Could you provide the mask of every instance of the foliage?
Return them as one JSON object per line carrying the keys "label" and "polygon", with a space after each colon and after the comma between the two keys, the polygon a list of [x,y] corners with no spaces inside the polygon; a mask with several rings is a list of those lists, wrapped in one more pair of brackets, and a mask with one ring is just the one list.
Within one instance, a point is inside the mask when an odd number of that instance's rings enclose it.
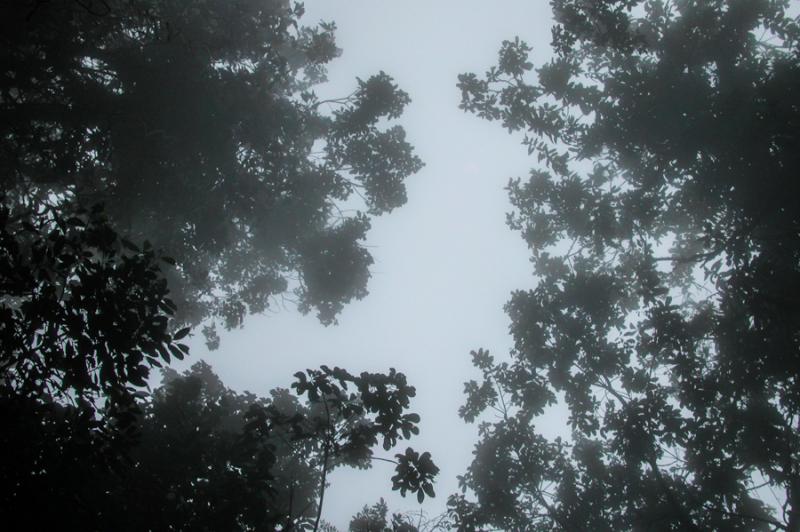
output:
{"label": "foliage", "polygon": [[[404,179],[422,168],[400,126],[382,127],[400,115],[409,99],[384,72],[361,81],[350,96],[324,101],[315,95],[314,86],[325,80],[325,65],[339,53],[334,41],[334,24],[301,27],[302,5],[282,0],[263,0],[183,2],[170,0],[43,1],[6,3],[0,22],[0,120],[2,191],[12,200],[29,205],[60,195],[87,204],[104,201],[113,229],[133,241],[148,240],[177,259],[177,268],[170,272],[170,286],[184,322],[194,325],[207,316],[218,316],[227,327],[238,326],[248,312],[263,312],[272,298],[292,291],[301,311],[315,310],[323,323],[332,323],[345,302],[364,296],[372,258],[362,244],[372,216],[387,212],[406,202]],[[363,200],[366,213],[349,214],[338,208],[355,195]]]}
{"label": "foliage", "polygon": [[[202,362],[184,377],[165,369],[165,384],[151,395],[145,392],[150,369],[189,353],[180,341],[189,329],[169,333],[174,308],[159,264],[174,262],[157,254],[148,242],[140,247],[116,235],[100,206],[87,211],[76,206],[66,219],[67,203],[55,197],[52,205],[41,204],[38,211],[22,210],[11,202],[0,202],[0,318],[1,357],[0,411],[3,419],[0,506],[12,527],[142,530],[159,529],[271,530],[278,525],[306,530],[317,526],[327,472],[341,465],[368,467],[379,439],[387,450],[418,432],[419,415],[406,412],[415,392],[401,373],[352,375],[338,368],[297,373],[296,392],[309,398],[304,404],[286,390],[275,390],[269,400],[228,390]],[[394,489],[433,496],[432,482],[438,470],[428,455],[409,450],[397,456],[397,474],[392,478]],[[18,509],[45,505],[50,511],[36,516],[21,514]]]}
{"label": "foliage", "polygon": [[[414,392],[402,374],[352,376],[336,368],[337,385],[318,372],[302,382],[310,400],[304,405],[286,391],[265,400],[228,391],[205,365],[196,367],[192,376],[176,377],[149,398],[144,391],[150,368],[188,354],[178,323],[193,325],[210,316],[221,318],[227,327],[239,325],[247,313],[264,311],[271,298],[292,291],[302,311],[316,310],[322,322],[330,324],[346,302],[364,296],[372,258],[362,245],[371,218],[405,203],[404,179],[422,167],[399,126],[390,126],[410,100],[384,72],[358,83],[353,93],[341,99],[320,100],[313,88],[325,79],[325,65],[337,55],[331,23],[308,28],[299,25],[303,5],[281,0],[178,2],[170,0],[58,1],[4,4],[0,21],[0,136],[0,170],[3,174],[0,239],[0,408],[5,419],[2,504],[3,513],[15,517],[22,506],[46,506],[54,516],[29,516],[18,523],[26,528],[167,529],[171,528],[258,529],[317,527],[327,471],[341,464],[369,465],[377,438],[390,446],[417,433],[418,415],[404,413]],[[433,462],[409,450],[397,459],[403,470],[392,480],[398,490],[432,494]],[[359,196],[366,212],[348,214],[339,207]],[[162,273],[158,250],[167,248],[174,257]],[[345,381],[360,387],[356,395],[342,391]],[[213,326],[207,329],[210,344],[216,343]]]}
{"label": "foliage", "polygon": [[[355,378],[341,369],[300,372],[293,387],[298,390],[298,397],[280,389],[271,391],[271,398],[259,398],[249,394],[240,395],[224,387],[206,364],[198,363],[182,378],[168,372],[165,385],[157,391],[146,414],[143,441],[136,453],[132,485],[138,487],[132,496],[126,489],[121,495],[136,502],[139,508],[126,507],[120,515],[137,514],[143,520],[131,529],[181,527],[223,530],[271,530],[278,526],[285,529],[310,530],[318,527],[327,473],[341,465],[369,467],[378,436],[384,437],[384,447],[417,432],[418,415],[402,414],[415,390],[405,384],[404,375],[391,371],[389,375],[365,374]],[[345,394],[347,383],[354,383],[360,393]],[[437,471],[434,466],[424,485],[429,485]],[[304,403],[298,399],[305,394],[308,398]]]}
{"label": "foliage", "polygon": [[[474,461],[461,482],[478,500],[455,495],[450,501],[455,526],[464,530],[486,527],[526,530],[800,530],[800,374],[800,202],[797,129],[800,124],[800,26],[786,12],[787,2],[764,0],[648,2],[555,0],[554,59],[534,71],[524,41],[503,42],[498,64],[483,76],[461,75],[462,108],[526,134],[525,143],[540,163],[527,181],[514,180],[508,185],[514,209],[508,224],[521,232],[531,249],[538,287],[514,293],[506,308],[515,344],[509,361],[496,361],[483,349],[472,354],[482,382],[467,383],[468,399],[461,416],[471,422],[489,407],[499,410],[499,419],[482,423]],[[571,441],[544,438],[536,429],[535,419],[554,404],[566,404]]]}
{"label": "foliage", "polygon": [[186,529],[197,530],[273,530],[278,525],[286,527],[291,523],[301,530],[315,517],[319,477],[310,458],[312,450],[308,443],[292,440],[289,429],[278,424],[268,435],[255,441],[247,438],[248,411],[256,405],[299,418],[308,415],[308,410],[285,390],[274,390],[267,399],[248,393],[240,394],[226,388],[205,362],[199,362],[180,377],[174,370],[165,370],[162,386],[154,391],[144,410],[140,444],[131,451],[131,466],[121,473],[121,482],[108,481],[114,501],[94,508],[99,529],[152,530]]}
{"label": "foliage", "polygon": [[[343,369],[321,366],[320,370],[309,370],[295,374],[297,380],[292,386],[300,396],[307,394],[309,404],[317,410],[316,417],[292,421],[295,439],[312,439],[318,442],[323,471],[340,463],[353,466],[369,466],[373,457],[372,447],[380,443],[387,452],[401,440],[406,440],[419,433],[417,425],[421,417],[415,413],[404,414],[416,392],[407,382],[405,375],[391,368],[388,374],[362,373],[356,377]],[[416,493],[418,501],[423,502],[425,496],[434,497],[433,481],[439,470],[427,452],[420,454],[408,447],[404,453],[395,454],[396,473],[392,478],[392,487],[404,496],[407,492]],[[255,421],[260,422],[263,412],[257,410]],[[348,385],[355,387],[353,392],[348,391]]]}
{"label": "foliage", "polygon": [[178,341],[187,333],[186,329],[170,335],[170,316],[174,311],[159,264],[162,260],[148,243],[140,248],[116,235],[99,207],[88,210],[76,209],[64,218],[64,204],[57,208],[40,204],[38,213],[18,209],[4,199],[0,203],[0,372],[0,412],[5,424],[0,441],[4,450],[0,465],[0,475],[3,479],[0,502],[5,514],[10,509],[39,501],[54,508],[53,499],[62,502],[66,507],[86,505],[80,490],[73,487],[93,471],[119,466],[120,456],[136,437],[135,420],[150,369],[173,357],[182,358],[189,349]]}
{"label": "foliage", "polygon": [[[272,390],[268,399],[227,389],[207,364],[199,362],[183,375],[165,368],[163,385],[146,398],[138,422],[138,444],[128,450],[126,463],[118,460],[115,468],[93,462],[80,437],[59,433],[61,410],[37,412],[30,431],[16,437],[34,436],[35,447],[49,453],[40,466],[47,470],[48,483],[39,483],[45,492],[18,494],[19,507],[5,506],[10,520],[33,527],[50,526],[65,522],[63,516],[48,512],[42,516],[20,515],[19,508],[34,500],[68,514],[68,523],[82,529],[101,530],[316,530],[319,526],[327,473],[341,465],[369,467],[373,459],[372,448],[380,437],[392,444],[417,432],[418,415],[403,413],[414,390],[400,373],[350,375],[340,369],[302,372],[293,386],[309,396],[305,402],[285,389]],[[427,471],[423,485],[410,490],[428,492],[438,469],[430,461],[418,460],[411,463],[418,471]],[[355,383],[361,392],[345,395],[346,383]],[[6,451],[25,452],[20,442],[14,442]],[[395,486],[410,482],[399,477],[393,480]],[[59,463],[57,451],[69,459]],[[26,428],[24,417],[15,423]],[[54,442],[39,439],[56,435]]]}
{"label": "foliage", "polygon": [[350,532],[417,532],[417,528],[410,523],[407,518],[399,514],[393,514],[391,518],[391,522],[387,521],[388,506],[382,498],[377,503],[371,506],[364,506],[363,510],[354,516],[349,525]]}
{"label": "foliage", "polygon": [[[414,392],[401,373],[351,375],[337,368],[307,373],[295,386],[306,403],[284,390],[267,399],[228,391],[206,366],[196,366],[191,376],[168,373],[170,382],[150,396],[144,392],[150,369],[189,353],[182,340],[192,326],[211,316],[229,327],[240,325],[247,313],[263,311],[274,297],[293,293],[302,312],[316,311],[322,323],[331,323],[347,301],[365,296],[372,258],[362,244],[372,218],[406,203],[404,180],[422,167],[401,127],[390,124],[411,100],[384,72],[357,83],[352,95],[323,101],[313,91],[325,78],[325,65],[338,55],[331,24],[301,27],[302,4],[281,0],[179,2],[171,0],[36,1],[3,4],[0,20],[0,173],[0,411],[3,419],[0,506],[12,527],[51,529],[232,529],[318,528],[327,472],[340,465],[369,466],[373,447],[380,439],[386,449],[418,432],[419,415],[405,413]],[[408,450],[396,456],[395,490],[431,496],[437,469],[428,455]],[[21,507],[48,507],[47,514],[21,516]],[[218,343],[213,323],[206,331],[210,345]],[[174,259],[159,255],[166,248]]]}

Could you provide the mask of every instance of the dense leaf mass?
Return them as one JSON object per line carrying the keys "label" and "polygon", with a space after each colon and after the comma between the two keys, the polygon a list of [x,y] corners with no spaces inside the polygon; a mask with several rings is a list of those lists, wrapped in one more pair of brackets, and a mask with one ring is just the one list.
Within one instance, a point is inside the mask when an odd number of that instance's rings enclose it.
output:
{"label": "dense leaf mass", "polygon": [[[400,115],[409,98],[384,72],[358,84],[352,95],[324,101],[312,89],[325,78],[325,65],[337,55],[332,23],[309,28],[298,24],[304,8],[287,0],[266,0],[181,2],[169,0],[6,2],[0,9],[0,139],[0,171],[3,175],[3,192],[14,201],[33,203],[58,195],[73,197],[85,205],[103,201],[116,231],[135,241],[147,239],[178,260],[169,282],[183,321],[192,325],[211,314],[228,326],[239,325],[247,313],[264,311],[271,298],[290,292],[303,311],[316,310],[322,322],[330,324],[347,301],[365,296],[371,258],[362,245],[372,215],[385,213],[406,202],[404,179],[422,168],[400,126],[382,126]],[[364,212],[352,215],[339,208],[354,195],[361,197]]]}
{"label": "dense leaf mass", "polygon": [[[529,48],[519,40],[503,43],[498,64],[484,76],[461,75],[462,108],[526,134],[525,143],[540,163],[527,180],[513,180],[509,187],[514,210],[508,221],[529,242],[539,285],[533,290],[515,292],[507,306],[515,346],[508,362],[496,362],[483,350],[474,354],[484,380],[467,384],[468,402],[461,414],[470,421],[492,406],[501,411],[500,420],[483,424],[473,463],[462,481],[478,498],[474,503],[461,496],[450,499],[457,525],[464,529],[486,526],[520,530],[800,530],[800,181],[800,106],[800,26],[787,11],[788,2],[767,0],[703,1],[605,1],[553,0],[555,58],[537,69],[527,60]],[[550,440],[536,433],[534,418],[562,398],[569,411],[570,441]]]}
{"label": "dense leaf mass", "polygon": [[[0,203],[0,416],[3,420],[0,503],[4,516],[18,515],[10,510],[34,505],[91,507],[83,491],[84,481],[101,471],[112,471],[122,463],[126,450],[135,442],[141,401],[150,369],[188,353],[188,347],[180,342],[187,329],[171,333],[171,316],[175,310],[159,267],[164,263],[149,244],[139,247],[115,234],[101,208],[75,209],[64,218],[64,206],[40,205],[38,212],[20,211],[5,200]],[[24,528],[32,525],[13,522]]]}
{"label": "dense leaf mass", "polygon": [[371,506],[366,506],[351,519],[349,526],[349,532],[418,532],[418,528],[412,524],[411,520],[406,516],[396,513],[392,514],[391,518],[387,520],[388,506],[382,498],[377,503]]}
{"label": "dense leaf mass", "polygon": [[[140,401],[136,416],[137,444],[126,448],[124,455],[118,446],[104,455],[97,449],[101,439],[91,437],[92,417],[55,403],[49,405],[4,398],[0,402],[9,418],[13,432],[3,432],[4,454],[1,462],[4,481],[0,506],[13,529],[65,527],[86,530],[318,530],[327,473],[341,466],[370,467],[378,439],[407,439],[418,432],[419,415],[405,413],[413,388],[406,385],[401,373],[351,375],[340,369],[300,372],[294,387],[302,392],[295,396],[286,389],[274,389],[267,398],[228,389],[203,361],[181,375],[166,368],[162,385]],[[409,448],[410,461],[399,461],[393,485],[433,496],[431,484],[438,470],[426,452],[421,457]],[[22,511],[33,503],[48,507],[48,511],[35,515]],[[347,383],[355,383],[359,391],[347,395]],[[29,463],[32,453],[38,458],[35,464]],[[393,521],[405,522],[397,515]]]}
{"label": "dense leaf mass", "polygon": [[0,358],[4,372],[3,383],[20,396],[89,400],[101,393],[113,398],[123,393],[127,386],[145,386],[150,367],[160,364],[157,359],[182,358],[189,348],[177,342],[187,331],[178,331],[174,337],[168,332],[170,317],[174,312],[174,305],[167,295],[166,281],[161,274],[159,257],[146,242],[142,249],[116,235],[99,209],[90,211],[78,210],[66,219],[60,217],[61,209],[46,210],[32,217],[27,213],[18,213],[0,202],[0,273],[3,281],[0,294]]}

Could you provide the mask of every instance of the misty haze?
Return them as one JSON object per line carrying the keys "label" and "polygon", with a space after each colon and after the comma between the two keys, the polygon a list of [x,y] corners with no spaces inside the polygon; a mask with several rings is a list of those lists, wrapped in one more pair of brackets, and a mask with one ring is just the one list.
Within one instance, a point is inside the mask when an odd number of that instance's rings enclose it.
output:
{"label": "misty haze", "polygon": [[306,0],[12,0],[0,3],[0,167],[0,450],[0,507],[4,530],[401,531],[800,531],[800,4],[786,0]]}

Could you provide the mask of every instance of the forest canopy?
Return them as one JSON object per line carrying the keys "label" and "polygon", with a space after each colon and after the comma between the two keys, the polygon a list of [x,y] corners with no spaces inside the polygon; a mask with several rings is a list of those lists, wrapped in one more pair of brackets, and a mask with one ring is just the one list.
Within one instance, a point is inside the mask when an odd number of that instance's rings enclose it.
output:
{"label": "forest canopy", "polygon": [[[393,125],[411,99],[384,72],[354,83],[354,91],[340,99],[320,100],[313,89],[325,79],[325,65],[338,55],[332,23],[302,27],[303,4],[280,1],[61,0],[5,3],[0,9],[0,173],[0,414],[3,418],[0,507],[11,529],[162,530],[318,530],[328,473],[341,466],[369,468],[378,444],[387,452],[418,433],[419,414],[408,412],[415,390],[400,372],[352,374],[336,366],[296,373],[295,394],[279,389],[268,399],[229,391],[203,362],[181,377],[166,367],[163,386],[150,393],[151,372],[191,354],[185,339],[201,322],[210,348],[219,346],[214,323],[239,327],[247,314],[263,312],[275,297],[293,297],[302,313],[314,310],[322,323],[331,324],[346,302],[364,297],[372,258],[363,243],[372,218],[405,204],[405,179],[423,166],[399,125]],[[420,500],[434,495],[432,483],[438,471],[429,454],[408,448],[381,459],[396,466],[391,487]],[[356,195],[360,209],[341,210],[342,205]],[[34,506],[48,511],[29,515]]]}
{"label": "forest canopy", "polygon": [[[332,22],[309,27],[301,25],[302,4],[279,0],[184,2],[155,0],[59,1],[10,2],[2,6],[0,72],[0,168],[4,176],[2,193],[16,204],[31,208],[54,197],[86,207],[102,202],[112,227],[131,241],[147,240],[176,260],[176,268],[167,272],[180,321],[193,326],[210,316],[228,327],[239,326],[248,313],[261,313],[275,297],[287,296],[305,312],[314,310],[323,323],[333,323],[345,303],[366,296],[371,256],[362,244],[372,216],[388,212],[406,202],[404,180],[423,166],[399,125],[385,125],[399,116],[410,99],[384,72],[354,83],[353,92],[338,99],[320,100],[313,89],[325,79],[326,65],[338,55]],[[347,214],[338,207],[353,196],[361,200],[363,213]],[[213,346],[216,335],[210,327],[207,333]]]}
{"label": "forest canopy", "polygon": [[[800,530],[800,306],[800,207],[798,126],[800,122],[800,27],[784,2],[760,0],[694,2],[554,0],[553,59],[537,68],[527,59],[530,49],[521,39],[503,42],[497,65],[483,75],[461,75],[462,109],[525,134],[525,143],[539,163],[527,179],[512,179],[508,188],[514,209],[507,221],[529,243],[538,287],[515,292],[506,307],[515,344],[508,361],[499,361],[482,349],[472,353],[483,379],[466,384],[467,402],[460,413],[469,422],[491,407],[500,411],[500,420],[482,424],[473,462],[461,482],[476,498],[453,496],[450,502],[456,524],[464,530],[485,527],[525,530]],[[536,419],[549,407],[562,401],[568,409],[572,439],[547,439],[537,431]]]}
{"label": "forest canopy", "polygon": [[[412,99],[387,73],[371,68],[339,95],[328,96],[327,68],[339,54],[332,21],[303,25],[304,5],[286,0],[34,0],[0,5],[0,420],[0,509],[8,529],[163,530],[337,530],[322,518],[333,471],[378,466],[387,487],[420,503],[432,497],[439,470],[431,454],[407,446],[434,405],[413,403],[417,392],[400,366],[418,359],[438,402],[447,383],[462,380],[435,341],[418,341],[402,359],[399,339],[425,320],[462,342],[485,336],[451,316],[418,310],[422,301],[454,306],[439,277],[402,287],[417,306],[405,313],[371,313],[395,335],[373,343],[366,327],[353,334],[369,349],[354,373],[335,364],[341,354],[325,349],[326,365],[303,360],[303,337],[280,350],[298,365],[293,377],[273,375],[278,359],[260,367],[266,384],[257,395],[224,384],[209,364],[192,360],[192,335],[203,331],[208,347],[240,360],[216,333],[286,302],[333,325],[346,305],[366,296],[374,261],[365,239],[374,219],[405,204],[407,179],[423,167],[399,123]],[[473,456],[443,514],[397,513],[379,494],[357,486],[345,521],[353,531],[488,530],[759,530],[800,532],[800,144],[800,17],[787,0],[553,0],[552,54],[539,56],[521,37],[502,42],[496,63],[483,74],[463,73],[449,92],[463,110],[520,138],[534,168],[508,182],[508,226],[528,247],[533,280],[507,300],[511,352],[475,348],[460,418],[477,426]],[[462,215],[477,221],[476,211],[458,210],[462,189],[437,187],[436,218],[408,215],[431,233],[432,260],[454,288],[467,264],[454,259],[443,215],[451,219],[466,247],[490,256]],[[436,182],[467,189],[492,171],[475,150]],[[487,287],[506,272],[492,255],[476,285],[459,287],[466,311],[478,316]],[[429,55],[452,67],[446,46],[413,56],[413,70],[428,73]],[[473,442],[455,439],[442,422],[448,466]],[[419,233],[402,260],[422,257]],[[458,147],[458,135],[444,126],[438,138]],[[423,113],[434,128],[446,123],[433,113]],[[453,153],[441,144],[425,158]],[[280,336],[266,327],[267,344]]]}

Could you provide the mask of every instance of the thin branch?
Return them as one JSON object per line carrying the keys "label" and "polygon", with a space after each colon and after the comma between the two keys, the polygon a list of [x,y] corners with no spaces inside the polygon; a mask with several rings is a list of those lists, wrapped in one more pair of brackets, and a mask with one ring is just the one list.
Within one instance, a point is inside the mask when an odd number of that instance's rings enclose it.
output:
{"label": "thin branch", "polygon": [[380,457],[376,457],[372,456],[374,457],[370,457],[370,460],[375,460],[382,461],[398,465],[398,462],[394,460]]}
{"label": "thin branch", "polygon": [[684,256],[673,256],[653,257],[653,260],[658,261],[664,261],[673,262],[681,264],[686,263],[696,262],[701,259],[705,259],[705,263],[720,252],[714,250],[706,252],[696,253]]}
{"label": "thin branch", "polygon": [[[320,492],[316,518],[313,530],[317,532],[319,525],[324,499],[325,489],[330,447],[330,443],[327,436],[324,445],[321,478]],[[323,395],[323,403],[325,407],[328,423],[328,427],[330,430],[330,413],[327,402],[327,398]]]}
{"label": "thin branch", "polygon": [[768,524],[777,528],[781,530],[788,530],[787,526],[779,522],[772,519],[744,514],[736,512],[732,512],[716,508],[705,508],[708,510],[730,516],[739,518],[752,520]]}

